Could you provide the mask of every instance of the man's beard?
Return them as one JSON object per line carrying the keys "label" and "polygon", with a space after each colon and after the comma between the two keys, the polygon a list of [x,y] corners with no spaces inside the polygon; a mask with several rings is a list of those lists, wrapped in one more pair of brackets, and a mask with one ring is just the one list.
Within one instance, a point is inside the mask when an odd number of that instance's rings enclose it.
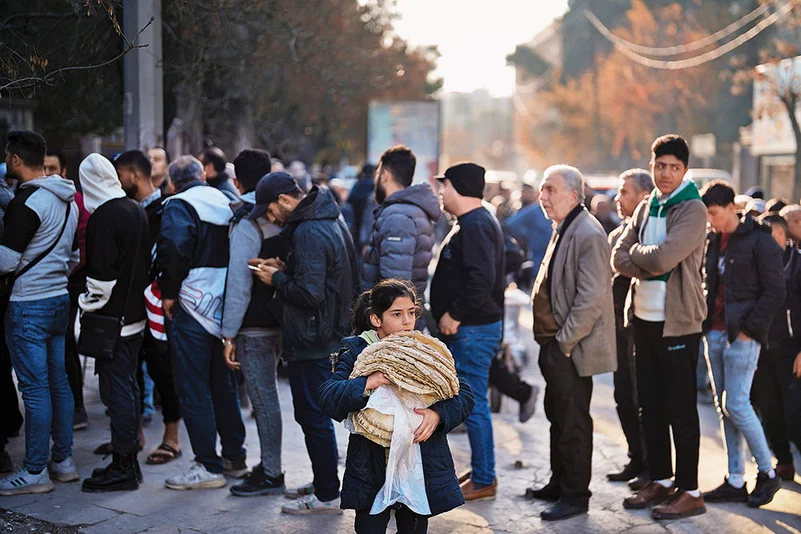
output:
{"label": "man's beard", "polygon": [[10,181],[14,182],[21,183],[22,181],[21,177],[16,173],[14,171],[8,170],[5,179],[6,181]]}
{"label": "man's beard", "polygon": [[377,204],[382,204],[386,198],[386,192],[379,180],[375,185],[375,199]]}
{"label": "man's beard", "polygon": [[135,199],[138,191],[138,186],[134,184],[135,185],[123,186],[123,189],[126,194],[129,198]]}

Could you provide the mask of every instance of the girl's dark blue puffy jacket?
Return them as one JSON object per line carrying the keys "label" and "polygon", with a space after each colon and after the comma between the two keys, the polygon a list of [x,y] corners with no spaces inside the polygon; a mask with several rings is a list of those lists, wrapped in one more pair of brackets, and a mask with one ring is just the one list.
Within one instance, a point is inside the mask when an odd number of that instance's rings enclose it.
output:
{"label": "girl's dark blue puffy jacket", "polygon": [[[441,423],[428,440],[420,444],[427,497],[432,515],[443,513],[464,504],[446,434],[465,420],[471,414],[474,404],[473,391],[460,377],[460,393],[454,398],[436,403],[430,407],[440,415]],[[386,457],[384,448],[360,435],[351,434],[347,451],[346,466],[341,494],[341,505],[342,509],[369,510],[386,479]],[[340,353],[333,378],[321,385],[319,402],[323,411],[336,421],[341,422],[351,413],[365,408],[368,398],[363,396],[367,378],[348,379],[358,356],[368,345],[364,339],[355,336],[343,339],[346,349]]]}

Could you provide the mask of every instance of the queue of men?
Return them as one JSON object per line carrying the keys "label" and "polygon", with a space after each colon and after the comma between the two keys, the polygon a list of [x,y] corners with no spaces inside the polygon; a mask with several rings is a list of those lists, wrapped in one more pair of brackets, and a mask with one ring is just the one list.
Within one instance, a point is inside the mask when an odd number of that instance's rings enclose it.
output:
{"label": "queue of men", "polygon": [[[6,207],[0,253],[0,272],[9,273],[5,341],[25,405],[26,458],[15,472],[4,452],[0,495],[49,492],[56,482],[79,480],[72,456],[73,429],[85,426],[79,353],[95,356],[102,400],[111,420],[110,461],[81,483],[87,492],[136,490],[143,481],[138,456],[142,443],[142,362],[161,396],[164,431],[162,442],[146,456],[148,464],[167,464],[183,455],[178,426],[183,419],[195,459],[186,472],[165,472],[167,489],[224,488],[227,476],[242,479],[229,490],[236,496],[283,494],[295,499],[281,508],[291,514],[340,513],[337,443],[332,421],[320,409],[316,392],[331,373],[329,358],[349,331],[350,308],[361,288],[391,277],[410,280],[422,296],[429,284],[428,268],[436,250],[436,226],[445,213],[456,221],[440,247],[430,289],[430,326],[450,348],[458,372],[476,393],[476,405],[466,424],[471,450],[471,471],[461,479],[464,500],[495,498],[498,492],[488,391],[493,363],[502,341],[507,272],[504,228],[484,202],[485,170],[472,162],[455,165],[429,184],[413,185],[416,157],[406,146],[386,150],[375,171],[373,212],[367,217],[351,203],[348,226],[336,187],[304,186],[262,150],[244,150],[234,159],[232,177],[224,153],[215,147],[172,161],[164,148],[123,152],[112,161],[93,153],[80,164],[81,195],[66,177],[63,157],[49,156],[44,138],[34,132],[18,131],[9,133],[5,160],[15,196]],[[713,182],[700,191],[688,176],[690,151],[684,138],[670,134],[654,141],[649,169],[624,171],[616,201],[622,223],[616,230],[587,211],[583,175],[573,166],[548,167],[524,214],[509,219],[511,230],[524,240],[524,255],[542,257],[532,291],[533,335],[540,348],[539,365],[546,382],[545,413],[550,425],[551,480],[543,487],[526,489],[526,497],[553,502],[541,518],[556,521],[588,512],[593,423],[589,410],[595,375],[614,371],[615,400],[628,447],[629,463],[609,480],[629,482],[636,492],[622,503],[627,510],[651,507],[654,519],[675,519],[705,513],[707,502],[744,502],[756,507],[770,502],[784,479],[794,476],[789,442],[801,445],[800,359],[797,333],[801,331],[801,263],[794,239],[801,238],[801,206],[790,206],[756,219],[737,210],[734,190],[726,183]],[[730,463],[722,485],[702,495],[698,485],[700,434],[696,367],[701,356],[707,360]],[[282,426],[276,371],[280,359],[286,363],[295,417],[302,429],[314,479],[302,487],[286,489],[281,459]],[[261,463],[248,467],[240,399],[240,381],[246,384],[258,430]],[[746,443],[760,471],[751,493],[745,487]],[[537,393],[530,386],[520,409],[530,418]],[[545,231],[537,221],[544,216],[552,225]],[[358,246],[369,220],[369,238]]]}

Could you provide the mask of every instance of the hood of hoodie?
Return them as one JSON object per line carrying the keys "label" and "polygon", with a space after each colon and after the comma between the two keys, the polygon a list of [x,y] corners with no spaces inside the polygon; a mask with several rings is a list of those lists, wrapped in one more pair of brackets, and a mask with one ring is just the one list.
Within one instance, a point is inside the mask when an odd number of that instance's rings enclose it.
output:
{"label": "hood of hoodie", "polygon": [[97,153],[93,153],[86,157],[79,166],[79,176],[82,187],[85,208],[91,214],[99,207],[110,200],[126,197],[118,178],[116,170],[111,162],[103,156]]}
{"label": "hood of hoodie", "polygon": [[391,195],[384,200],[382,207],[386,207],[395,204],[411,204],[419,207],[424,211],[431,221],[435,222],[439,221],[442,216],[439,200],[428,184],[417,184],[396,192]]}
{"label": "hood of hoodie", "polygon": [[304,221],[311,220],[337,219],[340,215],[340,210],[333,192],[326,188],[320,188],[315,186],[310,191],[306,197],[300,202],[295,210],[288,219],[287,225],[296,225]]}
{"label": "hood of hoodie", "polygon": [[58,174],[34,179],[23,183],[19,186],[20,190],[29,187],[37,187],[48,190],[64,202],[70,202],[74,199],[76,191],[75,185],[71,180],[63,178]]}

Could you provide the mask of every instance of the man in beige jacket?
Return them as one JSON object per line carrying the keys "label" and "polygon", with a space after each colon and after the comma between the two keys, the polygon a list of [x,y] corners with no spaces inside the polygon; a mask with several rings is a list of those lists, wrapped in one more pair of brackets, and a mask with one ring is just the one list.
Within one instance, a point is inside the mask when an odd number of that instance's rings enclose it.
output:
{"label": "man in beige jacket", "polygon": [[533,290],[534,336],[540,347],[539,365],[546,381],[545,412],[551,424],[551,479],[545,487],[535,490],[528,488],[527,497],[558,502],[540,515],[545,520],[563,519],[587,512],[590,492],[593,423],[589,412],[593,375],[616,371],[615,324],[611,287],[610,249],[603,226],[584,208],[584,180],[578,169],[564,165],[555,165],[546,170],[540,186],[540,202],[548,218],[556,225]]}
{"label": "man in beige jacket", "polygon": [[[650,165],[656,188],[637,208],[613,253],[614,269],[634,279],[629,300],[632,304],[638,396],[641,408],[651,482],[640,489],[637,494],[624,500],[624,508],[639,509],[664,501],[651,511],[654,519],[675,519],[705,513],[704,501],[698,490],[698,466],[700,431],[697,407],[696,370],[702,326],[706,311],[701,272],[706,232],[706,208],[694,183],[685,176],[688,167],[689,149],[685,140],[676,134],[659,137],[653,144]],[[674,484],[670,436],[671,428],[676,454],[676,471]]]}

